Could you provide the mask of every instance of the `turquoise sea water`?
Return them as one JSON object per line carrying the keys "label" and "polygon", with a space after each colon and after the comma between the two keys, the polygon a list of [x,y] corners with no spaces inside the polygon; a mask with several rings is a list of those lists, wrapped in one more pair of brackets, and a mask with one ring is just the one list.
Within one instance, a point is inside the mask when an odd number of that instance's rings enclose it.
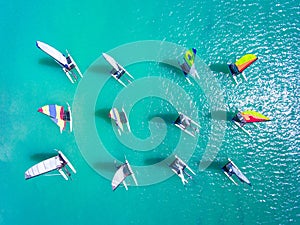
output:
{"label": "turquoise sea water", "polygon": [[[0,212],[0,224],[192,224],[298,224],[300,215],[299,202],[300,191],[299,172],[299,95],[299,43],[300,39],[299,16],[300,8],[297,0],[281,1],[176,1],[163,2],[141,1],[115,1],[111,2],[93,1],[59,1],[28,3],[20,1],[0,3],[2,16],[0,23],[2,40],[0,96],[1,109],[0,157],[1,191]],[[128,58],[121,57],[126,67],[136,78],[129,91],[137,90],[139,94],[162,89],[150,82],[144,83],[145,89],[138,86],[143,79],[160,78],[168,96],[163,99],[156,96],[146,96],[131,105],[130,98],[123,102],[119,98],[125,90],[107,75],[109,67],[101,65],[100,53],[111,51],[116,53],[125,44],[145,40],[155,40],[174,43],[185,48],[196,47],[198,60],[206,64],[199,72],[202,80],[210,79],[217,83],[224,98],[224,104],[217,107],[209,101],[211,93],[218,93],[214,86],[204,90],[195,83],[190,87],[177,69],[165,63],[148,62],[130,63],[133,51],[122,53]],[[176,176],[149,185],[148,177],[157,179],[167,173],[166,165],[156,169],[156,174],[151,174],[152,170],[141,173],[137,166],[150,166],[169,157],[181,142],[186,149],[180,149],[181,156],[188,159],[184,152],[190,152],[189,143],[196,142],[188,163],[197,175],[184,187]],[[103,161],[103,149],[95,147],[94,152],[81,146],[84,140],[93,143],[99,139],[111,156],[119,161],[124,161],[124,153],[135,169],[142,186],[130,187],[127,193],[123,187],[112,193],[110,181],[100,175],[101,171],[109,176],[115,171],[113,161]],[[73,163],[78,172],[69,183],[57,176],[42,176],[28,181],[24,181],[24,172],[32,165],[55,154],[54,148],[61,149]],[[44,41],[62,51],[67,48],[85,73],[79,84],[71,84],[56,64],[34,45],[37,40]],[[253,129],[253,136],[249,137],[225,120],[216,120],[211,118],[212,111],[231,114],[238,109],[252,109],[263,113],[271,118],[271,122],[259,124],[259,128],[250,125],[247,129]],[[74,133],[66,132],[60,134],[58,129],[47,117],[37,113],[37,108],[50,103],[64,104],[71,103],[74,110]],[[140,146],[130,138],[128,146],[115,132],[106,116],[113,104],[131,108],[129,118],[134,138],[149,140]],[[190,107],[191,113],[201,125],[199,139],[192,139],[183,135],[176,129],[168,124],[178,109],[174,105],[186,109]],[[255,53],[259,59],[245,71],[249,80],[236,87],[231,79],[226,78],[225,64],[233,62],[245,53]],[[236,186],[227,179],[220,169],[229,157],[236,163],[252,183],[253,188],[242,184]],[[216,154],[208,168],[201,170],[199,164],[209,145],[214,146],[215,140],[213,123],[226,128],[220,147],[216,145]],[[178,84],[190,97],[191,104],[182,106],[173,84]],[[96,100],[88,98],[98,83],[88,84],[89,79],[100,82]],[[89,121],[94,121],[92,129],[85,126]],[[100,158],[92,162],[88,160],[91,155]],[[91,137],[94,127],[97,135],[96,140]],[[161,142],[155,144],[156,137],[162,138]],[[83,119],[82,112],[91,111]],[[148,150],[142,149],[154,145],[153,149]]]}

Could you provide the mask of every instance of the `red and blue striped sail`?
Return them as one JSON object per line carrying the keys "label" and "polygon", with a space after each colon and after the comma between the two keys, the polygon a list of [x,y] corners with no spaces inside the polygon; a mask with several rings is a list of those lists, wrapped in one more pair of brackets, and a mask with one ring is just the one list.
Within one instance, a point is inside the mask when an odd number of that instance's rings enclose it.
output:
{"label": "red and blue striped sail", "polygon": [[64,130],[66,123],[67,122],[63,119],[64,117],[64,108],[61,106],[53,104],[49,104],[51,105],[46,105],[38,109],[38,112],[40,112],[50,117],[53,122],[59,126],[61,133],[63,129]]}

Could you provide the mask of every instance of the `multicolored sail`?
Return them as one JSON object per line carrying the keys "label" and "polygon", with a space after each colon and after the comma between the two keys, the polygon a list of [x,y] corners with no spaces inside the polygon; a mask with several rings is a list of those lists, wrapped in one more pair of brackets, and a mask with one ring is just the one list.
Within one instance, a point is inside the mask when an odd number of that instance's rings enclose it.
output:
{"label": "multicolored sail", "polygon": [[261,122],[270,121],[270,118],[267,117],[262,114],[252,110],[246,110],[248,111],[241,112],[242,117],[245,119],[246,123]]}
{"label": "multicolored sail", "polygon": [[193,76],[197,76],[193,73],[195,73],[195,69],[194,65],[195,61],[196,53],[197,52],[195,48],[192,48],[188,50],[184,53],[183,60],[183,62],[178,61],[179,64],[182,70],[186,77],[189,73],[190,74]]}
{"label": "multicolored sail", "polygon": [[38,109],[38,112],[40,112],[50,117],[53,122],[59,126],[61,133],[63,131],[66,125],[66,121],[64,118],[65,112],[64,107],[58,105],[52,104],[48,105],[46,105]]}
{"label": "multicolored sail", "polygon": [[239,73],[241,73],[249,66],[258,59],[256,55],[252,54],[247,54],[245,55],[235,62],[235,64],[237,68]]}
{"label": "multicolored sail", "polygon": [[183,56],[183,60],[178,60],[179,65],[185,76],[185,77],[190,84],[192,84],[192,83],[188,77],[188,75],[191,75],[192,77],[200,79],[200,78],[197,71],[195,67],[195,63],[196,53],[197,52],[195,48],[191,48],[185,52]]}
{"label": "multicolored sail", "polygon": [[184,59],[189,66],[191,67],[193,66],[195,61],[196,53],[197,52],[195,48],[190,48],[192,49],[187,50],[184,55]]}

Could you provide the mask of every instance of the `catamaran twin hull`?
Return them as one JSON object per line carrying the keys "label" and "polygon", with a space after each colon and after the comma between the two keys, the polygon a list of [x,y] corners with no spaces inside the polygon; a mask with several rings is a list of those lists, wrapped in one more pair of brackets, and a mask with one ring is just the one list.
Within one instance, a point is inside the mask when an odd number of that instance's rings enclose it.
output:
{"label": "catamaran twin hull", "polygon": [[[187,179],[193,179],[191,178],[193,177],[186,172],[185,173],[185,169],[188,169],[192,174],[196,175],[194,171],[176,155],[175,154],[175,159],[169,166],[174,173],[180,178],[184,186],[187,182],[188,184],[188,180]],[[189,177],[186,179],[184,175],[186,175]]]}
{"label": "catamaran twin hull", "polygon": [[71,70],[75,68],[80,77],[84,77],[83,76],[81,72],[75,61],[72,57],[67,50],[67,57],[63,54],[51,46],[45,43],[38,41],[37,40],[36,44],[38,48],[39,48],[54,59],[62,68],[69,80],[73,83],[78,80],[78,78],[76,74],[71,71]]}
{"label": "catamaran twin hull", "polygon": [[[199,134],[199,131],[200,125],[190,118],[184,114],[180,112],[179,111],[179,115],[177,119],[175,120],[174,125],[179,128],[183,131],[189,135],[193,137],[195,137],[198,132]],[[194,129],[193,125],[197,126]]]}
{"label": "catamaran twin hull", "polygon": [[229,157],[228,160],[229,161],[222,169],[225,174],[231,181],[237,185],[239,185],[233,180],[232,175],[236,175],[237,177],[240,181],[245,183],[251,186],[251,184],[247,177],[243,174],[240,170],[233,162]]}

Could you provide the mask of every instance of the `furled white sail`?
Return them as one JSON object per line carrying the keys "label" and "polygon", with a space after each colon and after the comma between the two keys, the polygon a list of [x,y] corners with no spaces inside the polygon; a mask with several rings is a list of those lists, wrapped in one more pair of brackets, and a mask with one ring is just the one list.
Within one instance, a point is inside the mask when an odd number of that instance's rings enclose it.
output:
{"label": "furled white sail", "polygon": [[114,176],[112,182],[112,189],[114,190],[124,181],[126,177],[132,174],[132,173],[127,163],[123,164],[119,167]]}
{"label": "furled white sail", "polygon": [[25,173],[25,179],[29,179],[42,174],[58,169],[62,167],[63,167],[63,162],[61,161],[59,156],[55,156],[55,157],[50,158],[39,163],[35,165],[28,169]]}
{"label": "furled white sail", "polygon": [[114,58],[113,58],[109,55],[105,53],[102,54],[103,56],[106,60],[114,69],[118,71],[118,70],[123,69],[115,60]]}
{"label": "furled white sail", "polygon": [[66,57],[60,52],[51,46],[45,43],[38,41],[37,40],[36,44],[38,48],[39,48],[46,53],[52,57],[58,62],[64,66],[68,65],[68,63]]}

